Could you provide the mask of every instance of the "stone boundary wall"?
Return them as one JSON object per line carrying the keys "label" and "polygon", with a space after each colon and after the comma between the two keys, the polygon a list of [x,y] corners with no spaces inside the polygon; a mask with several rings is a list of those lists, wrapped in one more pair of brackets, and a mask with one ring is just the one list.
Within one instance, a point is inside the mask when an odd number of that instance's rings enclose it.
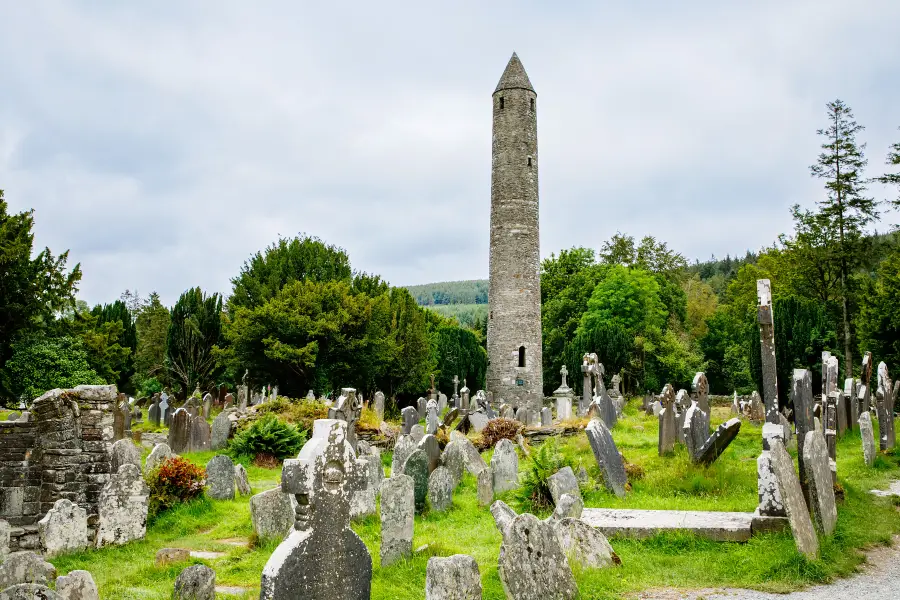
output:
{"label": "stone boundary wall", "polygon": [[110,449],[113,441],[113,409],[117,395],[115,386],[80,386],[71,390],[51,390],[32,403],[30,421],[0,422],[0,517],[12,525],[10,551],[39,548],[36,524],[58,499],[67,498],[87,511],[90,539],[95,535],[98,518],[98,502],[101,490],[110,477],[111,465]]}

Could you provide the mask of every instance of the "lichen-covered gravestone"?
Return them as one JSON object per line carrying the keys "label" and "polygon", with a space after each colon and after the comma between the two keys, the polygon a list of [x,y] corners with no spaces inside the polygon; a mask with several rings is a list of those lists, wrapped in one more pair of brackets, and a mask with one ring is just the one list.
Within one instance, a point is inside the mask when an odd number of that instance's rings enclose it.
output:
{"label": "lichen-covered gravestone", "polygon": [[402,409],[401,414],[402,420],[401,435],[407,435],[411,434],[412,428],[414,426],[418,423],[419,419],[418,410],[414,407],[410,406]]}
{"label": "lichen-covered gravestone", "polygon": [[281,486],[271,489],[251,497],[250,502],[251,519],[254,532],[259,539],[283,539],[289,534],[293,527],[295,519],[294,509],[290,496],[282,491]]}
{"label": "lichen-covered gravestone", "polygon": [[0,590],[18,584],[32,583],[44,585],[50,583],[56,579],[56,570],[54,566],[32,551],[20,551],[9,554],[0,566]]}
{"label": "lichen-covered gravestone", "polygon": [[608,567],[616,564],[617,557],[614,552],[605,535],[599,530],[576,518],[564,518],[554,523],[555,530],[562,549],[571,563],[577,563],[583,568],[591,568],[595,569]]}
{"label": "lichen-covered gravestone", "polygon": [[174,589],[173,600],[215,600],[215,573],[210,567],[203,565],[194,565],[183,570],[176,579]]}
{"label": "lichen-covered gravestone", "polygon": [[553,521],[561,520],[567,518],[580,519],[584,508],[584,503],[580,495],[576,496],[566,493],[559,498],[556,504],[554,511],[548,520]]}
{"label": "lichen-covered gravestone", "polygon": [[38,523],[39,535],[44,554],[49,558],[65,553],[72,552],[88,547],[87,513],[85,509],[64,498],[56,501],[54,505]]}
{"label": "lichen-covered gravestone", "polygon": [[692,400],[690,405],[685,412],[684,422],[682,426],[682,437],[688,450],[688,454],[692,462],[696,462],[699,455],[699,451],[709,436],[709,415],[702,410],[696,400]]}
{"label": "lichen-covered gravestone", "polygon": [[757,459],[758,483],[758,496],[759,500],[758,513],[763,516],[782,517],[786,516],[780,490],[774,469],[770,450],[772,443],[776,439],[783,443],[784,439],[783,428],[773,423],[764,423],[762,432],[763,440],[763,451]]}
{"label": "lichen-covered gravestone", "polygon": [[450,473],[454,488],[458,486],[466,469],[466,452],[464,448],[464,443],[460,440],[452,440],[446,446],[442,454],[441,461]]}
{"label": "lichen-covered gravestone", "polygon": [[395,444],[392,460],[391,471],[392,476],[395,474],[402,474],[404,465],[407,459],[416,448],[416,444],[409,435],[401,435],[397,440]]}
{"label": "lichen-covered gravestone", "polygon": [[139,471],[141,466],[141,453],[139,448],[133,443],[131,439],[122,439],[117,441],[112,445],[111,454],[111,472],[116,473],[121,465],[128,464],[132,464],[137,466]]}
{"label": "lichen-covered gravestone", "polygon": [[580,497],[580,490],[578,482],[572,469],[570,466],[565,466],[547,479],[548,486],[555,505],[558,503],[563,494],[568,494]]}
{"label": "lichen-covered gravestone", "polygon": [[416,512],[421,512],[425,507],[428,490],[428,480],[429,476],[428,463],[428,459],[424,450],[420,449],[416,449],[407,459],[403,468],[403,473],[411,477],[414,482],[414,492]]}
{"label": "lichen-covered gravestone", "polygon": [[426,585],[425,596],[426,600],[482,600],[482,590],[479,571],[477,563],[472,556],[458,554],[448,557],[433,557],[428,560],[426,571]]}
{"label": "lichen-covered gravestone", "polygon": [[663,389],[659,399],[661,408],[658,414],[659,423],[658,444],[658,452],[659,456],[663,456],[674,451],[674,445],[678,438],[677,427],[677,421],[675,411],[675,393],[673,388],[670,384],[666,384]]}
{"label": "lichen-covered gravestone", "polygon": [[440,465],[441,455],[441,451],[439,443],[435,435],[427,434],[419,441],[417,447],[425,452],[428,458],[428,462],[429,474],[435,470]]}
{"label": "lichen-covered gravestone", "polygon": [[191,418],[190,431],[189,447],[191,451],[207,451],[211,449],[211,433],[210,426],[202,416],[198,415]]}
{"label": "lichen-covered gravestone", "polygon": [[476,485],[478,502],[480,506],[487,506],[491,505],[494,499],[493,476],[490,468],[485,468],[476,475],[477,480]]}
{"label": "lichen-covered gravestone", "polygon": [[402,558],[411,555],[414,529],[414,516],[415,512],[414,495],[414,480],[407,475],[399,474],[383,482],[381,490],[381,543],[380,550],[381,566],[385,567]]}
{"label": "lichen-covered gravestone", "polygon": [[720,425],[698,450],[694,462],[699,464],[708,465],[712,464],[725,450],[737,436],[740,430],[741,422],[739,418],[733,418],[728,421]]}
{"label": "lichen-covered gravestone", "polygon": [[66,600],[100,600],[99,592],[90,572],[83,570],[72,570],[67,575],[57,578],[56,583],[56,592]]}
{"label": "lichen-covered gravestone", "polygon": [[862,443],[864,460],[867,466],[871,467],[874,463],[876,452],[874,438],[874,431],[870,413],[866,411],[860,415],[858,420]]}
{"label": "lichen-covered gravestone", "polygon": [[208,462],[206,466],[208,490],[207,494],[210,498],[218,500],[230,500],[234,498],[235,492],[234,463],[230,457],[223,455],[217,455]]}
{"label": "lichen-covered gravestone", "polygon": [[237,463],[234,467],[235,486],[237,493],[243,496],[251,494],[251,489],[247,472],[243,465]]}
{"label": "lichen-covered gravestone", "polygon": [[53,590],[46,586],[38,584],[25,583],[12,586],[0,591],[0,600],[68,600]]}
{"label": "lichen-covered gravestone", "polygon": [[105,485],[101,492],[99,500],[99,514],[95,545],[99,548],[109,544],[120,545],[134,540],[143,539],[145,535],[150,491],[143,479],[140,468],[132,464],[124,464],[118,470]]}
{"label": "lichen-covered gravestone", "polygon": [[770,450],[773,469],[778,483],[781,496],[798,551],[811,559],[815,559],[818,555],[819,547],[818,541],[807,506],[793,462],[780,440],[773,439]]}
{"label": "lichen-covered gravestone", "polygon": [[578,597],[578,590],[571,569],[552,525],[539,520],[531,514],[523,514],[516,517],[501,530],[503,541],[501,545],[499,557],[499,575],[508,600],[566,600]]}
{"label": "lichen-covered gravestone", "polygon": [[320,421],[314,424],[314,438],[302,449],[298,458],[285,461],[282,473],[282,489],[296,496],[297,501],[295,529],[271,556],[264,569],[261,580],[260,600],[293,600],[297,598],[320,598],[332,600],[369,600],[371,593],[372,561],[364,542],[349,527],[351,493],[365,487],[365,474],[357,464],[354,451],[347,438],[346,421],[326,420],[319,428],[327,427],[327,438],[315,438],[316,426]]}
{"label": "lichen-covered gravestone", "polygon": [[175,456],[168,445],[165,443],[160,443],[155,445],[153,449],[146,459],[145,466],[145,472],[149,473],[151,471],[155,469],[166,459]]}
{"label": "lichen-covered gravestone", "polygon": [[608,490],[619,497],[625,497],[627,478],[622,458],[614,442],[611,434],[603,422],[598,419],[592,419],[585,430],[592,450],[604,479],[604,483]]}
{"label": "lichen-covered gravestone", "polygon": [[177,454],[181,454],[190,450],[191,420],[190,413],[183,408],[178,408],[173,414],[169,427],[168,438],[168,445],[173,452]]}
{"label": "lichen-covered gravestone", "polygon": [[447,510],[452,506],[453,486],[453,482],[449,472],[445,467],[439,466],[430,474],[428,484],[429,502],[432,510],[436,512],[442,512]]}
{"label": "lichen-covered gravestone", "polygon": [[211,450],[216,451],[224,449],[227,445],[231,430],[231,421],[228,417],[227,413],[222,412],[213,420],[210,445]]}
{"label": "lichen-covered gravestone", "polygon": [[837,516],[835,496],[826,446],[818,432],[807,432],[803,451],[804,455],[803,465],[806,471],[812,511],[817,529],[825,535],[831,535],[836,525]]}

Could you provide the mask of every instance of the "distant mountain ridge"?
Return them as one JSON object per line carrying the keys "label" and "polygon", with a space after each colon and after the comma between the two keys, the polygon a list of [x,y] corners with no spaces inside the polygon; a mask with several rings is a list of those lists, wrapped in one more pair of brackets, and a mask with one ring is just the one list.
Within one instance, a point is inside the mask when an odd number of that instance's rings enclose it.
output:
{"label": "distant mountain ridge", "polygon": [[405,287],[413,296],[418,304],[422,306],[432,306],[462,304],[488,304],[488,279],[472,280],[439,282]]}

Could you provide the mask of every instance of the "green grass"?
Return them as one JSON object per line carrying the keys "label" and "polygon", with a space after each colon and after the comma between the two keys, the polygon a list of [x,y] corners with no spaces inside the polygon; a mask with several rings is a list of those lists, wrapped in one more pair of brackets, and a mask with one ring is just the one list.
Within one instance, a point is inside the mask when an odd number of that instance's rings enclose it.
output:
{"label": "green grass", "polygon": [[[875,498],[867,490],[886,486],[890,479],[900,478],[900,453],[879,456],[873,469],[863,463],[859,433],[845,435],[838,443],[838,477],[845,494],[834,536],[822,540],[822,557],[810,562],[799,554],[789,533],[761,535],[746,543],[717,543],[682,534],[665,534],[641,541],[613,539],[611,543],[623,562],[620,567],[595,571],[574,569],[582,598],[605,599],[652,588],[745,587],[781,593],[853,573],[864,559],[860,549],[889,542],[891,535],[900,532],[900,515],[890,499]],[[217,573],[217,584],[248,588],[246,598],[258,597],[260,572],[277,544],[233,546],[220,541],[227,538],[252,538],[247,497],[226,501],[203,500],[166,512],[149,525],[147,539],[126,546],[68,555],[52,560],[62,574],[77,568],[91,571],[104,599],[169,598],[176,576],[187,564],[156,568],[153,557],[161,547],[177,547],[225,552],[224,558],[191,562],[209,564]],[[643,468],[644,476],[631,481],[632,490],[621,500],[594,484],[583,494],[588,507],[742,511],[753,511],[757,505],[756,459],[761,448],[761,428],[744,421],[739,436],[718,461],[709,467],[693,466],[680,445],[672,457],[656,457],[657,420],[638,412],[633,401],[612,433],[627,461]],[[406,560],[381,569],[379,558],[380,526],[377,515],[352,525],[368,547],[373,559],[373,599],[421,599],[424,593],[427,558],[462,553],[474,556],[480,567],[485,600],[504,599],[496,564],[501,540],[489,511],[477,505],[474,478],[467,474],[454,495],[453,509],[442,514],[428,512],[416,518],[413,547],[425,549]],[[584,434],[560,440],[560,451],[577,465],[584,465],[596,480],[596,466]],[[254,494],[279,484],[279,470],[267,470],[246,463]],[[215,452],[187,454],[188,458],[204,466]],[[715,408],[714,425],[728,418],[728,410]],[[518,509],[512,491],[503,498]],[[382,454],[385,466],[390,466],[390,453]]]}

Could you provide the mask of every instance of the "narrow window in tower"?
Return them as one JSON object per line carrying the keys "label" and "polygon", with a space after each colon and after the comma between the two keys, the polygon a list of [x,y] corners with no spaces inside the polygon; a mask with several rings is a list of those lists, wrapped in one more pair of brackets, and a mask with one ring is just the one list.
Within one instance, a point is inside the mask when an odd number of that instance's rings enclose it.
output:
{"label": "narrow window in tower", "polygon": [[535,99],[531,98],[533,99],[530,99],[530,108],[533,113],[535,109]]}
{"label": "narrow window in tower", "polygon": [[532,157],[528,157],[527,159],[527,163],[528,167],[532,167]]}
{"label": "narrow window in tower", "polygon": [[526,365],[525,351],[526,351],[524,346],[520,346],[519,351],[519,355],[518,366],[521,367],[525,367]]}
{"label": "narrow window in tower", "polygon": [[499,109],[504,109],[504,98],[501,96],[499,99]]}

